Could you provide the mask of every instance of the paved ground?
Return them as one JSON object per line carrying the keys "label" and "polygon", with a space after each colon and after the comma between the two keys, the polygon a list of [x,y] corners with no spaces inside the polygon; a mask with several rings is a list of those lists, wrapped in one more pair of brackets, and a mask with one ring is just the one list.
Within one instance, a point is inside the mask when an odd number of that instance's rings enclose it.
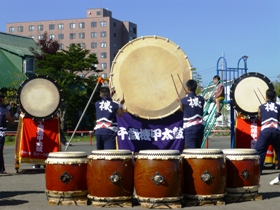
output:
{"label": "paved ground", "polygon": [[[92,206],[49,206],[45,194],[45,177],[44,170],[42,169],[33,170],[31,164],[21,164],[21,173],[16,173],[14,166],[14,146],[6,146],[4,152],[6,170],[13,174],[10,176],[0,176],[0,209],[14,210],[13,209],[19,210],[52,209],[56,208],[69,210],[76,209],[100,209]],[[270,186],[269,182],[276,177],[280,170],[270,169],[266,169],[261,177],[259,193],[263,196],[263,200],[230,203],[223,206],[207,206],[185,207],[183,209],[192,209],[203,210],[220,209],[231,210],[264,209],[268,210],[273,209],[279,209],[280,203],[280,185]],[[212,137],[209,141],[209,148],[219,148],[221,149],[230,148],[230,141],[229,137]],[[74,143],[72,147],[69,147],[68,151],[84,151],[89,154],[95,147],[95,145],[91,146],[87,143]],[[138,210],[142,208],[139,206],[134,206],[133,209]],[[116,207],[111,209],[117,209]]]}

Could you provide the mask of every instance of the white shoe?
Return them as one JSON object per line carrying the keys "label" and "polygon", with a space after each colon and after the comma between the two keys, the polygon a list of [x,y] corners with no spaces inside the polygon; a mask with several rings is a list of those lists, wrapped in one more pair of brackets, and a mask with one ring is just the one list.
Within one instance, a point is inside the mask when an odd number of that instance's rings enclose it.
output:
{"label": "white shoe", "polygon": [[278,176],[270,182],[270,185],[275,185],[280,184],[280,181]]}

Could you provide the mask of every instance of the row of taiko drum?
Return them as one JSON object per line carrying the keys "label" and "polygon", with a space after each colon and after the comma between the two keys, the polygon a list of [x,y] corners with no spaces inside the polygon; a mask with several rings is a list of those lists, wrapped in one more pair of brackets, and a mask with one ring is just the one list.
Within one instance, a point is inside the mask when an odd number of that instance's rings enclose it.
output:
{"label": "row of taiko drum", "polygon": [[260,179],[260,172],[259,157],[254,149],[186,149],[181,153],[177,150],[140,150],[137,155],[133,155],[130,150],[93,150],[90,155],[80,151],[72,152],[56,152],[50,153],[46,161],[46,168],[45,172],[46,184],[46,191],[49,198],[57,198],[61,199],[61,196],[69,197],[84,196],[93,201],[127,200],[135,197],[141,202],[152,201],[172,201],[180,200],[183,196],[192,199],[216,199],[222,198],[226,195],[237,196],[249,194],[251,195],[258,192]]}

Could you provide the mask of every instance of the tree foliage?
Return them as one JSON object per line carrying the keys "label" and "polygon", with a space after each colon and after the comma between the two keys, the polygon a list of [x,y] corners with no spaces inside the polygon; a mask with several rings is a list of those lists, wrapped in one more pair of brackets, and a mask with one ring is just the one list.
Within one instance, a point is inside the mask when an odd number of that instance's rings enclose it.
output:
{"label": "tree foliage", "polygon": [[192,72],[192,77],[195,81],[196,79],[197,84],[197,88],[196,92],[197,94],[201,93],[202,88],[203,89],[202,85],[202,81],[203,83],[201,75],[198,73],[196,68],[192,68],[191,70]]}
{"label": "tree foliage", "polygon": [[[71,44],[66,50],[58,51],[58,43],[54,40],[48,40],[46,34],[44,38],[37,44],[41,47],[42,53],[38,55],[34,54],[37,58],[36,65],[38,69],[34,73],[41,75],[46,75],[55,80],[56,80],[63,92],[63,103],[60,111],[61,123],[62,129],[65,124],[67,129],[71,129],[75,128],[77,122],[88,101],[97,81],[97,76],[92,76],[86,77],[83,72],[97,72],[95,65],[99,63],[95,54],[90,54],[91,51],[81,48],[80,44]],[[85,129],[92,129],[94,116],[93,109],[89,107],[81,125]]]}
{"label": "tree foliage", "polygon": [[275,92],[276,90],[276,94],[279,98],[280,96],[280,81],[276,80],[277,81],[272,82],[274,86]]}

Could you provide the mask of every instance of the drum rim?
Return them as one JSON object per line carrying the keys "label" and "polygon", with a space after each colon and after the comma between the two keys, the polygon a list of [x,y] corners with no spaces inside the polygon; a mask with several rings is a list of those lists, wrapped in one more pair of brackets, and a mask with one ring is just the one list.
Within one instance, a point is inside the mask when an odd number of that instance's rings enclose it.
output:
{"label": "drum rim", "polygon": [[245,110],[244,110],[236,103],[235,98],[235,90],[239,83],[245,78],[252,76],[254,76],[260,79],[264,80],[264,81],[268,86],[268,88],[273,89],[274,89],[273,83],[269,80],[269,78],[262,74],[257,72],[248,72],[238,77],[233,83],[230,89],[230,101],[232,102],[233,106],[233,108],[237,110],[239,112],[246,116],[251,117],[256,117],[258,116],[258,112],[249,112]]}
{"label": "drum rim", "polygon": [[[21,111],[25,114],[25,116],[33,119],[34,120],[38,120],[38,121],[50,119],[54,117],[55,117],[55,115],[59,110],[63,100],[62,97],[63,99],[62,91],[60,87],[56,81],[51,78],[47,76],[41,75],[34,75],[34,76],[27,79],[21,84],[17,91],[17,97]],[[58,105],[55,110],[50,114],[43,117],[40,117],[34,116],[27,111],[22,105],[20,98],[20,95],[23,89],[26,84],[35,79],[45,79],[53,83],[56,87],[58,91],[59,97],[60,97]]]}

